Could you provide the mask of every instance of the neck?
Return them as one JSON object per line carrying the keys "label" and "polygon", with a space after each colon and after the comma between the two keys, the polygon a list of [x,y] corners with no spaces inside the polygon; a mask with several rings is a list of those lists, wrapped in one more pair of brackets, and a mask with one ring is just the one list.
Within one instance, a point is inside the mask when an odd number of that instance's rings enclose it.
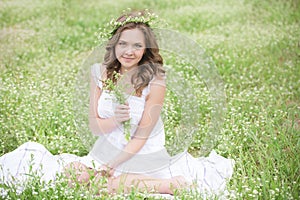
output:
{"label": "neck", "polygon": [[134,74],[137,69],[136,68],[128,69],[124,69],[122,66],[120,69],[120,74],[123,75],[130,76]]}

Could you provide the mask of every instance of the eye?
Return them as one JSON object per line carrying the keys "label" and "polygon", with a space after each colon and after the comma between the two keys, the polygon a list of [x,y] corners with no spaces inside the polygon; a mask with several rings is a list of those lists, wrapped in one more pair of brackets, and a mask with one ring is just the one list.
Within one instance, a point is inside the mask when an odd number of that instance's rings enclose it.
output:
{"label": "eye", "polygon": [[126,46],[126,43],[122,41],[117,43],[119,44],[117,45],[124,47]]}
{"label": "eye", "polygon": [[142,49],[144,47],[140,44],[136,44],[133,46],[137,49]]}

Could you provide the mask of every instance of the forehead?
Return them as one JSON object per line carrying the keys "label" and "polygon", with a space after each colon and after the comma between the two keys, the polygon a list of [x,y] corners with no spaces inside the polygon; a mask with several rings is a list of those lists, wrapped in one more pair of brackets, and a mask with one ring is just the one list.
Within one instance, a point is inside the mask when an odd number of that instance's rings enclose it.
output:
{"label": "forehead", "polygon": [[119,40],[121,40],[132,43],[142,43],[144,44],[145,43],[144,39],[145,41],[144,35],[142,31],[136,28],[134,29],[129,29],[125,30],[122,32],[120,37]]}

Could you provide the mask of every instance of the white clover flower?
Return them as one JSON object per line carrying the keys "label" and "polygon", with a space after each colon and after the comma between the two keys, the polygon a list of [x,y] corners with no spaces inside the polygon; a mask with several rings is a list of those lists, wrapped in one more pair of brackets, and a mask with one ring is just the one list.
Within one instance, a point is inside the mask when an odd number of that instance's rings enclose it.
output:
{"label": "white clover flower", "polygon": [[102,28],[101,26],[98,30],[98,33],[95,33],[95,34],[100,42],[105,42],[112,37],[117,29],[122,26],[126,24],[131,22],[136,23],[143,23],[147,25],[152,28],[154,28],[166,23],[164,22],[160,19],[158,19],[158,16],[154,13],[151,12],[147,9],[144,10],[144,13],[139,12],[138,11],[137,16],[129,16],[129,14],[127,14],[131,12],[130,8],[124,11],[123,11],[126,18],[123,22],[117,21],[115,20],[117,19],[113,19]]}

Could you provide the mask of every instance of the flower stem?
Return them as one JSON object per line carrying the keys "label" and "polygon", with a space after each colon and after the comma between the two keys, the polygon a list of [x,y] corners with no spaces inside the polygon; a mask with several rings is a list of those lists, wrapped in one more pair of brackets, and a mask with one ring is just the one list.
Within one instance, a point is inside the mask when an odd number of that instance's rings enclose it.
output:
{"label": "flower stem", "polygon": [[[120,86],[115,84],[111,79],[107,79],[104,84],[106,88],[107,89],[114,92],[114,93],[117,103],[122,104],[126,104],[126,99],[127,101],[124,91],[124,85]],[[131,134],[131,127],[130,120],[126,120],[128,121],[124,121],[123,124],[125,138],[128,142],[129,141]],[[121,76],[119,73],[114,73],[115,78],[118,80]]]}

